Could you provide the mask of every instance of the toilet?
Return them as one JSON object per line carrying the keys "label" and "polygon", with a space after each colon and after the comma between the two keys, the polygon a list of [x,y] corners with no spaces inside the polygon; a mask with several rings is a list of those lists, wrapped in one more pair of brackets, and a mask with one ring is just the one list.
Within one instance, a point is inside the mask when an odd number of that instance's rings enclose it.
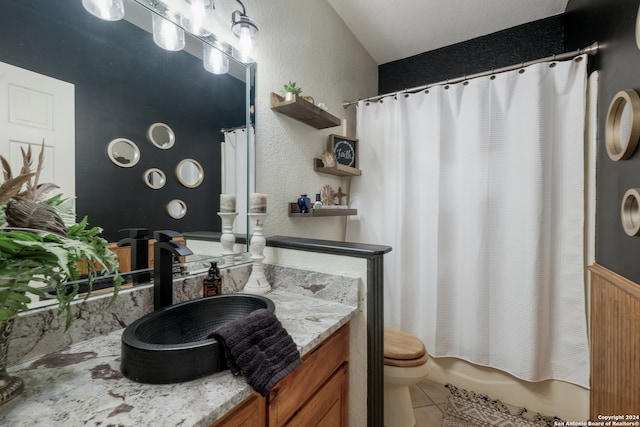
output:
{"label": "toilet", "polygon": [[384,327],[384,427],[413,427],[416,423],[409,391],[409,387],[417,383],[429,374],[429,358],[424,345],[419,339],[408,333],[395,329]]}

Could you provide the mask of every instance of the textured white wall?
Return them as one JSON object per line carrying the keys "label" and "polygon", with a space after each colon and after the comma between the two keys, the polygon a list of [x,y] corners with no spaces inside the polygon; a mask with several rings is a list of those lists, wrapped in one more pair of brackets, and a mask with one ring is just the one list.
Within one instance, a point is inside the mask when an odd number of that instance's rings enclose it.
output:
{"label": "textured white wall", "polygon": [[340,126],[324,130],[318,130],[270,110],[270,92],[281,94],[282,86],[291,80],[303,88],[303,95],[312,95],[316,102],[324,102],[332,114],[348,120],[348,136],[355,136],[355,107],[343,108],[341,102],[371,96],[377,94],[377,65],[331,7],[326,0],[246,0],[245,4],[248,15],[257,22],[260,28],[259,50],[257,60],[256,131],[256,191],[268,194],[268,218],[265,225],[265,235],[282,235],[343,241],[346,222],[345,217],[315,218],[288,218],[288,202],[295,202],[300,195],[306,193],[313,199],[323,185],[329,184],[337,191],[339,186],[348,191],[350,179],[366,179],[367,171],[363,171],[363,177],[344,178],[313,172],[313,157],[319,157],[325,151],[327,136],[332,133],[343,134]]}

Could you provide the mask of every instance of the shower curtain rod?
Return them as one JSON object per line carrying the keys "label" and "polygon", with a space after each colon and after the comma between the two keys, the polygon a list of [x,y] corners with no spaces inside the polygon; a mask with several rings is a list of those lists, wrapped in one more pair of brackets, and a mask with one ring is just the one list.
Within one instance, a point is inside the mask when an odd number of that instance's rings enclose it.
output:
{"label": "shower curtain rod", "polygon": [[598,41],[585,48],[576,50],[569,52],[554,55],[534,60],[500,68],[461,77],[446,80],[434,83],[415,87],[366,98],[355,101],[346,101],[342,104],[344,109],[361,101],[377,101],[383,98],[400,94],[418,92],[436,86],[447,84],[453,84],[476,78],[518,69],[539,63],[567,59],[582,55],[583,54],[594,55],[598,53],[599,47]]}

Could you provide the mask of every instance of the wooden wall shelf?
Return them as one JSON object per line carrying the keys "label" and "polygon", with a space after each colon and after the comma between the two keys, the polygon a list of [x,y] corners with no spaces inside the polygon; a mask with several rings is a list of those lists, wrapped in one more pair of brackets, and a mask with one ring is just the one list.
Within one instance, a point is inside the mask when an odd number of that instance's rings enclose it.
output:
{"label": "wooden wall shelf", "polygon": [[271,95],[271,109],[317,129],[323,129],[341,125],[341,120],[337,117],[296,95],[294,95],[292,101],[286,101],[284,97],[278,95],[272,92]]}
{"label": "wooden wall shelf", "polygon": [[289,217],[303,217],[307,218],[318,217],[325,217],[346,216],[357,215],[357,209],[349,208],[344,209],[342,208],[337,209],[333,208],[328,208],[310,209],[310,213],[301,213],[297,203],[289,203]]}
{"label": "wooden wall shelf", "polygon": [[321,159],[315,158],[314,161],[314,170],[317,172],[335,175],[340,176],[360,176],[362,173],[360,169],[355,168],[337,163],[335,167],[325,167]]}

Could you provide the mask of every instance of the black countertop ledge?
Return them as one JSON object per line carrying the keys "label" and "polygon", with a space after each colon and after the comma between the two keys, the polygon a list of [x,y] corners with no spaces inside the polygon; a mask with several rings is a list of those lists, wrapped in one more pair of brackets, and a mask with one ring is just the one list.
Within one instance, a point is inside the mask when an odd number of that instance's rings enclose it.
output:
{"label": "black countertop ledge", "polygon": [[369,258],[386,254],[393,249],[389,246],[348,242],[312,239],[284,236],[271,236],[266,238],[267,242],[267,246],[287,249],[291,249],[347,256],[365,258]]}
{"label": "black countertop ledge", "polygon": [[[383,255],[393,250],[390,246],[337,241],[324,240],[284,236],[266,236],[267,246],[273,247],[339,255],[363,258],[368,258]],[[197,232],[186,232],[182,235],[188,239],[220,241],[221,232],[211,232],[199,231]],[[236,235],[236,243],[243,243],[246,241],[245,236]]]}

